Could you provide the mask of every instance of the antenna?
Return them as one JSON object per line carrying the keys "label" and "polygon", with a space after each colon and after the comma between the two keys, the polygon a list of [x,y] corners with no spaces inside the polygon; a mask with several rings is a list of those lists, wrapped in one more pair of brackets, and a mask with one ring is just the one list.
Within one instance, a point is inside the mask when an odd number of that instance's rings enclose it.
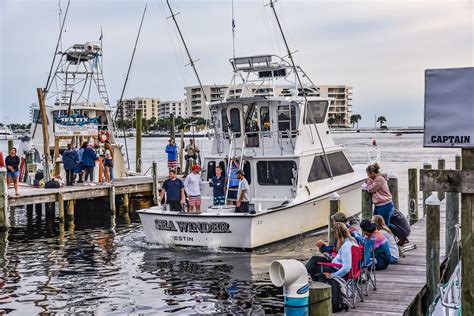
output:
{"label": "antenna", "polygon": [[169,2],[169,0],[166,0],[169,10],[170,10],[171,16],[170,16],[173,20],[180,36],[182,42],[186,51],[189,61],[189,65],[191,65],[193,69],[204,97],[205,101],[207,102],[208,100],[205,92],[202,85],[199,75],[195,66],[195,62],[199,61],[197,60],[193,60],[191,56],[183,36],[176,19],[175,16],[179,14],[179,12],[175,14],[174,13]]}
{"label": "antenna", "polygon": [[[289,57],[299,85],[301,89],[305,102],[305,108],[309,108],[308,103],[306,92],[302,84],[300,76],[298,72],[298,68],[294,62],[292,53],[289,47],[284,33],[278,16],[276,10],[274,6],[275,0],[271,0],[266,6],[270,6],[273,12],[281,34],[283,40],[287,51],[287,56]],[[332,179],[333,175],[332,169],[329,163],[329,161],[318,129],[316,123],[312,125],[314,125],[325,159]]]}
{"label": "antenna", "polygon": [[115,118],[116,120],[119,113],[122,127],[124,143],[126,151],[127,163],[128,168],[130,171],[130,166],[126,136],[126,133],[124,123],[124,119],[123,98],[127,83],[128,83],[129,76],[133,62],[137,46],[141,31],[146,11],[147,7],[146,3],[144,9],[142,16],[138,31],[134,45],[132,54],[124,83],[118,103],[118,107]]}
{"label": "antenna", "polygon": [[232,0],[232,36],[233,54],[233,58],[235,58],[235,30],[236,24],[235,26],[234,11],[234,0]]}

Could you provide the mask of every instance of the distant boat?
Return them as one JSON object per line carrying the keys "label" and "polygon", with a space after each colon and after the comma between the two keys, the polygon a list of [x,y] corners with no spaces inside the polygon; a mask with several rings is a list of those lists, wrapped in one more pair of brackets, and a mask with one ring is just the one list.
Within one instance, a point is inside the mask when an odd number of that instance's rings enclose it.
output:
{"label": "distant boat", "polygon": [[2,127],[0,127],[0,140],[9,140],[14,139],[14,134],[11,129],[7,126],[6,125]]}

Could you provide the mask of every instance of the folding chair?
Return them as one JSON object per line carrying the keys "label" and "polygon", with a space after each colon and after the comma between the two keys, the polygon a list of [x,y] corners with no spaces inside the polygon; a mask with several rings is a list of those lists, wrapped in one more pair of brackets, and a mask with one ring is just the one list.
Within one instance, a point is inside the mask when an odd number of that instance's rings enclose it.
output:
{"label": "folding chair", "polygon": [[368,290],[370,286],[373,290],[377,290],[376,282],[376,261],[374,252],[375,248],[373,239],[367,239],[367,237],[364,241],[363,258],[361,262],[361,271],[360,282],[365,284],[365,288],[364,295],[368,297]]}
{"label": "folding chair", "polygon": [[[351,269],[344,278],[333,277],[345,286],[345,293],[343,292],[344,301],[352,308],[355,308],[356,300],[358,299],[363,302],[362,290],[360,286],[361,260],[362,262],[362,247],[358,245],[359,246],[352,246],[351,251],[352,258]],[[320,265],[325,266],[329,266],[337,268],[341,268],[343,266],[341,264],[331,263],[327,263],[321,262]],[[349,301],[352,300],[352,302]]]}

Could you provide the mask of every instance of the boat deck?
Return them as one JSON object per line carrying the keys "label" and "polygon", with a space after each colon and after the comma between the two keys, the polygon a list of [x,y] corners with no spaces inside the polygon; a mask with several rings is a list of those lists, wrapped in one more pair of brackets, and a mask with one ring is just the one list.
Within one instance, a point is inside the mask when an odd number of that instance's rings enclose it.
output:
{"label": "boat deck", "polygon": [[[420,298],[426,289],[426,219],[425,217],[412,226],[411,234],[409,238],[411,244],[416,244],[417,248],[409,251],[405,253],[406,258],[400,258],[397,264],[391,265],[385,270],[376,272],[377,291],[369,290],[369,295],[364,297],[364,302],[356,302],[356,309],[352,309],[343,315],[421,315],[421,303]],[[441,262],[443,262],[445,257],[445,208],[443,203],[441,208],[440,217],[440,250]]]}
{"label": "boat deck", "polygon": [[122,178],[114,180],[112,184],[103,184],[95,183],[95,185],[77,184],[73,186],[66,186],[55,189],[38,188],[20,182],[19,196],[15,196],[13,188],[8,190],[8,205],[13,207],[31,204],[46,203],[56,202],[58,199],[58,194],[61,193],[64,195],[64,200],[74,200],[104,197],[109,196],[111,187],[114,186],[116,195],[127,194],[146,194],[151,195],[153,188],[153,181],[151,176],[131,176],[133,177]]}

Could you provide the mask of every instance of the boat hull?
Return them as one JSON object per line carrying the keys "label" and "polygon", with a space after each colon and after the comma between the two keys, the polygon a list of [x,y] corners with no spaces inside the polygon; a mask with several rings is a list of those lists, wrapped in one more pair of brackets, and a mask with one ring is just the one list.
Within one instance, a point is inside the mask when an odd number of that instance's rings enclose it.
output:
{"label": "boat hull", "polygon": [[[147,242],[164,245],[195,246],[213,248],[228,248],[251,249],[310,232],[328,226],[329,208],[329,195],[332,191],[324,195],[295,205],[290,205],[276,209],[265,210],[256,214],[244,214],[221,212],[206,212],[200,215],[187,213],[180,214],[163,210],[160,206],[138,212],[142,222]],[[350,216],[360,213],[361,197],[360,189],[361,181],[337,191],[341,198],[341,210]]]}

